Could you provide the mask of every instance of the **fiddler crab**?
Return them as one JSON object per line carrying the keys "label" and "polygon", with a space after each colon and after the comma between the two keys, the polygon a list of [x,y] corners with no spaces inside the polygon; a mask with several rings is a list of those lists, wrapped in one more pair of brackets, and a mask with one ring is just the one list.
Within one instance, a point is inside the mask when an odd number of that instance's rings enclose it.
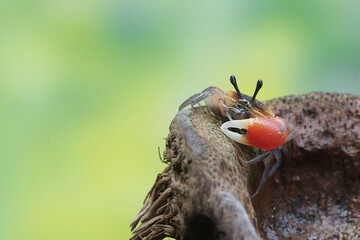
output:
{"label": "fiddler crab", "polygon": [[[179,106],[179,111],[189,105],[192,107],[203,100],[213,113],[225,120],[229,120],[222,124],[221,129],[224,134],[231,139],[239,143],[249,146],[260,148],[268,151],[248,161],[240,160],[247,164],[254,164],[260,162],[264,162],[265,168],[257,190],[251,197],[255,197],[263,187],[266,181],[280,166],[282,158],[280,148],[285,142],[290,130],[289,126],[286,120],[280,117],[275,116],[271,109],[261,102],[255,99],[263,84],[262,80],[258,80],[255,91],[252,97],[241,93],[237,85],[235,76],[231,75],[230,80],[236,91],[223,91],[216,87],[208,87],[203,91],[192,96]],[[276,161],[273,166],[270,166],[271,160],[271,155],[275,157]]]}

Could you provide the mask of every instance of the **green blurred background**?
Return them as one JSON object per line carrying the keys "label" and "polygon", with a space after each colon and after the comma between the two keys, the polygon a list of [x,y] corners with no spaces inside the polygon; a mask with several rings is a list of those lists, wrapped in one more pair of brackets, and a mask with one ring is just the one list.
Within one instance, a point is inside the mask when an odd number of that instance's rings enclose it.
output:
{"label": "green blurred background", "polygon": [[241,91],[252,95],[257,79],[263,79],[264,86],[259,95],[260,101],[291,94],[299,94],[315,91],[333,91],[360,94],[360,1],[354,1],[164,1],[72,1],[68,0],[38,1],[3,1],[0,7],[0,239],[127,239],[131,236],[129,223],[136,215],[156,176],[165,166],[159,159],[157,151],[158,146],[163,150],[169,124],[183,100],[211,85],[232,90],[229,80],[231,73],[237,76]]}

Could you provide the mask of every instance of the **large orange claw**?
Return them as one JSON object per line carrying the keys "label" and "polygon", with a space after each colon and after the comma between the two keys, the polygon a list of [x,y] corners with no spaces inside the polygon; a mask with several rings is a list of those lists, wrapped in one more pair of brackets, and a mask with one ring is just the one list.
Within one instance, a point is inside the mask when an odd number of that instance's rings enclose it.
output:
{"label": "large orange claw", "polygon": [[271,150],[279,147],[284,144],[289,133],[289,126],[286,120],[280,117],[267,118],[258,117],[241,120],[234,120],[226,122],[221,126],[221,129],[224,134],[233,140],[242,144],[259,148],[264,149]]}

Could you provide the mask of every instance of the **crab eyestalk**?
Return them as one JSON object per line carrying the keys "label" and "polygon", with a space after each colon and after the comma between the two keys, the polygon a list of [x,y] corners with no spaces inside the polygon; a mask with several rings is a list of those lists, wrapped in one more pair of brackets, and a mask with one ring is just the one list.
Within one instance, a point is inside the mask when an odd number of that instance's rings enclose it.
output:
{"label": "crab eyestalk", "polygon": [[231,139],[244,145],[256,147],[269,150],[277,148],[284,144],[289,133],[289,126],[286,120],[282,118],[278,117],[270,118],[265,118],[257,117],[241,120],[235,120],[229,121],[224,123],[221,127],[222,132]]}
{"label": "crab eyestalk", "polygon": [[236,77],[233,75],[230,76],[230,81],[231,83],[234,87],[237,93],[239,98],[243,98],[243,97],[240,91],[239,90],[236,80]]}
{"label": "crab eyestalk", "polygon": [[263,85],[263,81],[259,79],[257,82],[256,88],[254,93],[250,101],[251,103],[255,103],[254,102],[259,91]]}

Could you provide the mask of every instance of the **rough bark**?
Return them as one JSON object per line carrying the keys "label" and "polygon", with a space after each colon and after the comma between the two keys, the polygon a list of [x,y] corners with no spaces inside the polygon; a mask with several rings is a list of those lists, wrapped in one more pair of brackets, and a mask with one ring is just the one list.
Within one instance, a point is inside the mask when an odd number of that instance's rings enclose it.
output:
{"label": "rough bark", "polygon": [[249,166],[239,160],[248,160],[259,155],[261,150],[235,143],[222,134],[220,127],[223,122],[205,107],[184,110],[178,113],[171,124],[164,155],[168,165],[158,177],[137,217],[131,223],[132,231],[141,220],[140,226],[134,231],[132,239],[161,239],[168,236],[178,239],[340,239],[359,239],[360,233],[360,98],[352,95],[317,92],[299,96],[292,96],[271,100],[266,103],[276,114],[288,120],[291,132],[282,149],[283,163],[273,177],[269,178],[259,195],[251,199],[249,197],[256,189],[262,174],[263,167],[261,163]]}

